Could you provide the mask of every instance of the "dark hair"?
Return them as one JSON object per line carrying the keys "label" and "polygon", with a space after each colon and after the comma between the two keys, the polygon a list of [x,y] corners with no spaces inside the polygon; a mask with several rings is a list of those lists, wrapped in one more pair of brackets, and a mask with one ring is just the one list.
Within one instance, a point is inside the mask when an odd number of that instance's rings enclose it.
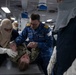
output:
{"label": "dark hair", "polygon": [[31,14],[31,19],[34,20],[39,20],[40,22],[40,15],[38,14]]}

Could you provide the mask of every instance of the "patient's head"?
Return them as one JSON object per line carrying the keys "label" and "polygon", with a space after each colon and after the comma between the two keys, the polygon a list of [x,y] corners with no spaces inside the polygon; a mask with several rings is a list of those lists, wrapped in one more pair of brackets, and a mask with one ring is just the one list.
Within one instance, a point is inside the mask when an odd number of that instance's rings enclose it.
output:
{"label": "patient's head", "polygon": [[22,71],[26,70],[28,68],[30,61],[29,55],[25,54],[19,59],[18,63],[19,69]]}

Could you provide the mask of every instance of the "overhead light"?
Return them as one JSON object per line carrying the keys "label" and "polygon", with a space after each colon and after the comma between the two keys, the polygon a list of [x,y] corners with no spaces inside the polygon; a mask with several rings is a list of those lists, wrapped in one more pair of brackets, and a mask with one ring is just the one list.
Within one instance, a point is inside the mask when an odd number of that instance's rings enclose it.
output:
{"label": "overhead light", "polygon": [[1,18],[0,21],[2,20]]}
{"label": "overhead light", "polygon": [[47,22],[51,22],[52,20],[53,19],[48,19]]}
{"label": "overhead light", "polygon": [[6,13],[10,13],[10,10],[6,7],[1,7],[2,10]]}
{"label": "overhead light", "polygon": [[45,22],[43,22],[41,23],[45,24]]}
{"label": "overhead light", "polygon": [[16,20],[13,22],[17,22],[17,20]]}
{"label": "overhead light", "polygon": [[11,20],[15,20],[15,18],[13,17],[11,17]]}

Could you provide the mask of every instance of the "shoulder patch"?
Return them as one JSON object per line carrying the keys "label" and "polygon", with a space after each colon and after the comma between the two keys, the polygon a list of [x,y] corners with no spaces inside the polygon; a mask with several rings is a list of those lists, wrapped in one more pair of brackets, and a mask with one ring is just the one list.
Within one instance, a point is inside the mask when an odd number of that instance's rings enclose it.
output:
{"label": "shoulder patch", "polygon": [[45,27],[46,29],[50,27],[48,25],[44,25],[44,29]]}
{"label": "shoulder patch", "polygon": [[27,23],[26,26],[30,26],[30,23]]}

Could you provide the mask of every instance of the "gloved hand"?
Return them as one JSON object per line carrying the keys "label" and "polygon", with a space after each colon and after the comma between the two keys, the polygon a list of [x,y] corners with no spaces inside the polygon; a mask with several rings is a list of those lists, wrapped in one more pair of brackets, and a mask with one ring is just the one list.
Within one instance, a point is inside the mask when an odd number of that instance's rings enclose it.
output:
{"label": "gloved hand", "polygon": [[56,46],[55,46],[51,57],[49,63],[47,67],[47,71],[48,75],[51,75],[52,73],[53,68],[56,61]]}
{"label": "gloved hand", "polygon": [[0,54],[2,54],[6,53],[11,57],[13,58],[17,56],[18,55],[17,51],[13,51],[12,49],[2,48],[0,48]]}

